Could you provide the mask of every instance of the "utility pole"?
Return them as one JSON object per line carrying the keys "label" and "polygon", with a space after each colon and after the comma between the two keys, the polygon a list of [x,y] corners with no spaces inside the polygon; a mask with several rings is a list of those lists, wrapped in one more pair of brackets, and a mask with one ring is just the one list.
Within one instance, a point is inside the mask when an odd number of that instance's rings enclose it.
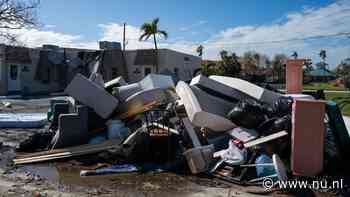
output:
{"label": "utility pole", "polygon": [[126,46],[126,35],[125,37],[126,31],[126,24],[124,21],[123,26],[123,42],[122,55],[124,71],[124,76],[123,76],[126,81],[128,81],[129,77],[128,79],[128,70],[126,60],[125,50]]}
{"label": "utility pole", "polygon": [[123,28],[123,51],[125,51],[126,43],[125,38],[125,34],[126,24],[124,21]]}

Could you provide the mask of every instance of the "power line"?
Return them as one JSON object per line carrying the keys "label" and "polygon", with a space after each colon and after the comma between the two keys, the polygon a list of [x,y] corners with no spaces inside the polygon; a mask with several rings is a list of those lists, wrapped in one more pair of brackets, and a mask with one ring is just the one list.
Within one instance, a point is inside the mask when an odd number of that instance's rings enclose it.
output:
{"label": "power line", "polygon": [[[262,41],[252,42],[220,42],[210,41],[199,43],[201,42],[188,42],[196,45],[200,45],[219,46],[225,46],[244,45],[255,45],[274,44],[282,43],[286,42],[299,41],[313,40],[320,39],[335,37],[344,36],[348,36],[350,39],[350,32],[338,32],[340,33],[328,34],[318,35],[305,37],[299,38],[295,38],[279,40]],[[126,40],[136,41],[140,41],[138,40],[140,39],[130,38]],[[173,44],[177,42],[175,42],[163,42],[163,44]]]}
{"label": "power line", "polygon": [[234,42],[235,43],[223,42],[205,43],[205,44],[222,46],[223,45],[252,45],[267,44],[271,44],[287,42],[296,41],[300,41],[311,40],[320,39],[332,37],[345,36],[350,36],[350,32],[341,32],[339,33],[323,35],[309,36],[310,37],[296,38],[280,40],[265,41],[253,42],[240,42],[242,43]]}

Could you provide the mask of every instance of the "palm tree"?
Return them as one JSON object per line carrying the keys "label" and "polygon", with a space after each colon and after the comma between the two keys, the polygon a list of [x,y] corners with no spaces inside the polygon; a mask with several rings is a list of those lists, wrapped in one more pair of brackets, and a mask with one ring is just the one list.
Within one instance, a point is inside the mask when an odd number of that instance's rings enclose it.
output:
{"label": "palm tree", "polygon": [[152,35],[153,37],[154,45],[155,63],[156,69],[156,73],[158,73],[158,55],[157,40],[157,36],[163,36],[166,40],[168,36],[168,35],[166,31],[158,29],[159,18],[155,18],[151,23],[147,22],[142,25],[141,28],[140,27],[142,33],[139,39],[140,41],[144,41],[148,40]]}
{"label": "palm tree", "polygon": [[198,56],[202,57],[203,53],[203,51],[204,47],[201,45],[199,45],[196,50],[196,51],[198,54]]}
{"label": "palm tree", "polygon": [[326,58],[327,57],[326,52],[327,51],[322,49],[319,54],[320,57],[323,61],[324,63]]}
{"label": "palm tree", "polygon": [[326,64],[325,60],[327,56],[326,54],[326,50],[322,49],[319,54],[319,55],[322,60],[323,61],[319,63],[321,63],[323,68],[327,68],[327,64]]}

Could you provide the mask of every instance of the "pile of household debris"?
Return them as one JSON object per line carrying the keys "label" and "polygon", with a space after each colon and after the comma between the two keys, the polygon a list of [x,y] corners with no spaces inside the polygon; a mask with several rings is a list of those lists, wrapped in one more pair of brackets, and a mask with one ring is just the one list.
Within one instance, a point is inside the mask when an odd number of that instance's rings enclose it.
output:
{"label": "pile of household debris", "polygon": [[156,170],[182,172],[189,171],[194,174],[203,173],[237,184],[258,184],[266,177],[278,180],[286,180],[292,176],[313,176],[321,174],[329,163],[344,159],[349,150],[350,139],[340,112],[335,103],[317,100],[308,95],[282,95],[237,78],[218,76],[197,76],[188,84],[180,80],[176,86],[170,76],[150,74],[138,83],[127,84],[121,76],[105,84],[99,73],[93,73],[89,79],[78,73],[64,91],[71,97],[64,100],[52,100],[48,115],[50,130],[46,135],[41,137],[52,142],[43,145],[36,142],[27,142],[26,146],[20,147],[23,152],[30,144],[39,148],[48,147],[45,151],[18,155],[14,161],[16,165],[56,160],[73,157],[77,158],[82,157],[106,159],[114,165],[110,167],[91,171],[82,171],[81,176],[111,173]]}

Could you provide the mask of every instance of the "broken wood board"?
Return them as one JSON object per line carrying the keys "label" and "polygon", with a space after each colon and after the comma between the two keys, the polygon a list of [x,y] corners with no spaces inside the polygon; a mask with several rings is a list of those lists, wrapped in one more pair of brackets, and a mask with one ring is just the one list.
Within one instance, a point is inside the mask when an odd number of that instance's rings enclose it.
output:
{"label": "broken wood board", "polygon": [[156,101],[152,101],[154,102],[151,102],[147,104],[146,104],[139,108],[135,108],[132,110],[130,110],[117,116],[118,118],[122,119],[126,119],[136,115],[150,110],[156,106],[160,104]]}
{"label": "broken wood board", "polygon": [[116,140],[109,140],[99,144],[95,144],[91,145],[89,144],[78,146],[71,147],[63,149],[58,149],[56,150],[54,149],[50,151],[46,151],[30,154],[23,155],[19,158],[13,160],[15,165],[23,164],[34,163],[53,160],[66,158],[78,156],[91,154],[96,153],[115,148],[119,148],[120,147]]}
{"label": "broken wood board", "polygon": [[287,135],[289,134],[285,131],[281,131],[264,137],[259,138],[255,140],[253,140],[244,144],[244,147],[248,148],[251,147],[261,144],[277,139]]}

